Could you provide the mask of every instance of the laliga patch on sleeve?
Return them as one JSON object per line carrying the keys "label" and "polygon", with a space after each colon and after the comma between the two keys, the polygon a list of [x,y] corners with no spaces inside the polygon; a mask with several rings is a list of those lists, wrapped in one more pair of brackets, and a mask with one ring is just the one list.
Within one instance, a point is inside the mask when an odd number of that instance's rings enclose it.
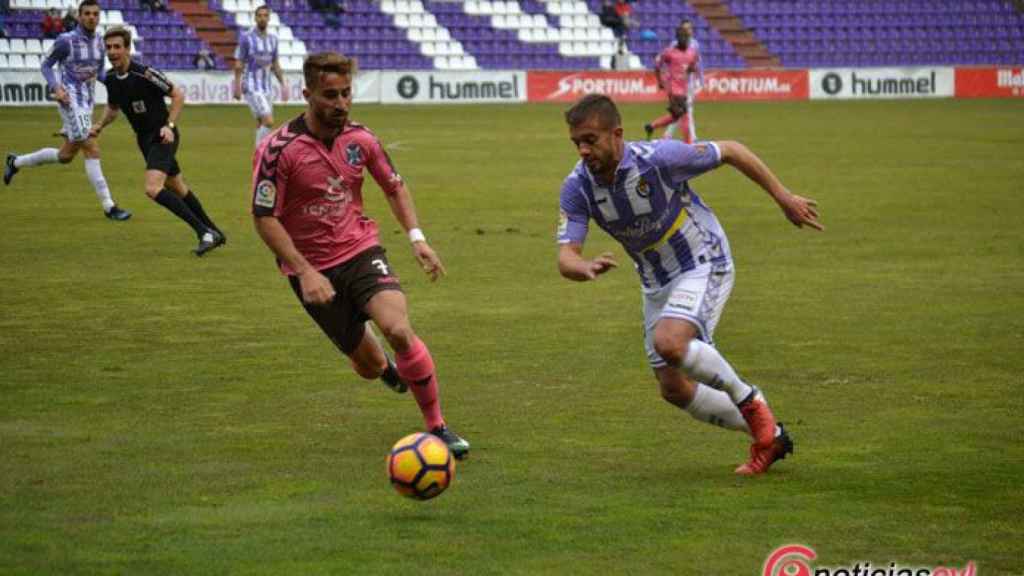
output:
{"label": "laliga patch on sleeve", "polygon": [[568,217],[564,210],[560,210],[557,232],[558,237],[562,237],[567,233]]}
{"label": "laliga patch on sleeve", "polygon": [[276,201],[276,188],[273,182],[269,180],[264,180],[259,182],[256,188],[254,203],[257,206],[268,208],[274,208]]}

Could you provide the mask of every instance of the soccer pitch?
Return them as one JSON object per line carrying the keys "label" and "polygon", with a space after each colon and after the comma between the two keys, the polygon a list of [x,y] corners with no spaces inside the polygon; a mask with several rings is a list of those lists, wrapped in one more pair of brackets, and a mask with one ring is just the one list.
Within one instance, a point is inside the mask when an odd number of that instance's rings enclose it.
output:
{"label": "soccer pitch", "polygon": [[[383,462],[392,442],[422,426],[414,400],[358,378],[299,307],[248,217],[253,124],[245,108],[186,107],[181,119],[183,174],[230,239],[226,247],[197,260],[193,232],[142,194],[143,163],[124,118],[103,133],[103,168],[117,202],[135,213],[127,224],[105,220],[77,158],[72,165],[23,169],[4,190],[0,311],[0,574],[758,574],[771,551],[794,542],[814,548],[817,566],[963,566],[973,560],[979,574],[1023,574],[1024,380],[1024,101],[945,101],[697,104],[698,135],[742,141],[762,157],[794,192],[818,199],[826,233],[794,229],[765,194],[727,166],[692,182],[728,232],[737,266],[736,286],[716,335],[717,345],[747,380],[760,385],[796,440],[796,453],[762,477],[742,480],[731,471],[746,458],[747,438],[702,424],[661,400],[643,354],[638,280],[622,250],[593,226],[585,254],[610,249],[623,267],[590,284],[561,280],[554,261],[559,186],[576,160],[558,105],[417,107],[354,106],[353,117],[378,133],[414,195],[423,228],[450,273],[438,284],[427,283],[376,186],[368,176],[364,194],[409,298],[411,319],[437,360],[445,416],[474,446],[447,493],[425,504],[400,498],[387,483]],[[58,145],[55,110],[0,108],[0,153]],[[658,105],[622,106],[628,139],[640,138]],[[301,109],[277,107],[278,124]]]}

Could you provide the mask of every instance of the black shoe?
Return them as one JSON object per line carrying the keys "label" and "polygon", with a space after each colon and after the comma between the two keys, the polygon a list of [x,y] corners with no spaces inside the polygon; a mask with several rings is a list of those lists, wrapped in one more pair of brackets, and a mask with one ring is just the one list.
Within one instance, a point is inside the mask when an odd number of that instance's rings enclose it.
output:
{"label": "black shoe", "polygon": [[650,141],[652,137],[654,132],[654,128],[651,124],[647,123],[649,124],[644,124],[643,128],[645,132],[646,138],[646,140]]}
{"label": "black shoe", "polygon": [[8,153],[6,161],[3,179],[5,185],[9,185],[14,176],[19,170],[14,163],[17,156],[13,153]]}
{"label": "black shoe", "polygon": [[429,432],[444,441],[453,455],[458,460],[463,460],[468,456],[470,448],[470,443],[449,429],[445,424],[441,426],[433,429]]}
{"label": "black shoe", "polygon": [[130,211],[122,209],[115,205],[111,209],[105,212],[105,216],[109,219],[115,221],[125,221],[131,218],[132,214]]}
{"label": "black shoe", "polygon": [[387,359],[387,367],[380,377],[381,381],[390,389],[399,394],[407,392],[408,386],[401,378],[398,374],[397,368],[389,356]]}
{"label": "black shoe", "polygon": [[220,246],[224,244],[226,241],[225,237],[221,234],[211,230],[206,233],[201,237],[198,246],[193,252],[200,257]]}

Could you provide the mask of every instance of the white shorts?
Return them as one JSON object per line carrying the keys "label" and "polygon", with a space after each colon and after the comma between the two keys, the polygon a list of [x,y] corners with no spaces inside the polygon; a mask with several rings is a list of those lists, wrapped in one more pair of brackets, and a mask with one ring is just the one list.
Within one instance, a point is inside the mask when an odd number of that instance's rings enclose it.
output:
{"label": "white shorts", "polygon": [[267,116],[272,116],[273,110],[272,100],[270,95],[260,92],[245,92],[244,97],[254,118],[258,120]]}
{"label": "white shorts", "polygon": [[676,278],[666,286],[655,292],[643,294],[645,351],[651,368],[665,367],[667,363],[655,351],[653,343],[655,329],[661,318],[671,318],[689,321],[698,328],[700,339],[713,345],[713,333],[719,321],[734,284],[734,271],[731,265],[712,265],[702,267]]}
{"label": "white shorts", "polygon": [[61,132],[66,137],[72,142],[83,142],[88,139],[90,131],[92,127],[92,118],[93,106],[81,107],[72,104],[69,106],[58,105],[63,124]]}

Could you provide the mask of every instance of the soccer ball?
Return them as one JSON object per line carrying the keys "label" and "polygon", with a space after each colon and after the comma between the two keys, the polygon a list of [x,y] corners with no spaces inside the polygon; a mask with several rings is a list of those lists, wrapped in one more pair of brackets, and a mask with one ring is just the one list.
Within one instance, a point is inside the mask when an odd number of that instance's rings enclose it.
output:
{"label": "soccer ball", "polygon": [[388,475],[394,489],[404,496],[420,500],[428,500],[441,494],[453,480],[455,471],[455,461],[446,444],[435,436],[425,433],[413,433],[399,440],[392,448],[387,460]]}

